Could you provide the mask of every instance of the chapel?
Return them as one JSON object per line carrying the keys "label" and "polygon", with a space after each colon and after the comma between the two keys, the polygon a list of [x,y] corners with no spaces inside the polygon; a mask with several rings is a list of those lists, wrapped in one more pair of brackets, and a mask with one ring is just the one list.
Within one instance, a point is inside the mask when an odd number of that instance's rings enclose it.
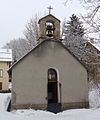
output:
{"label": "chapel", "polygon": [[12,71],[12,90],[11,105],[11,109],[15,109],[30,108],[46,110],[56,113],[66,109],[77,108],[81,108],[88,107],[88,77],[87,70],[83,64],[64,46],[60,38],[60,20],[54,16],[50,13],[46,16],[45,16],[39,20],[39,34],[38,45],[29,52],[12,66],[9,71]]}

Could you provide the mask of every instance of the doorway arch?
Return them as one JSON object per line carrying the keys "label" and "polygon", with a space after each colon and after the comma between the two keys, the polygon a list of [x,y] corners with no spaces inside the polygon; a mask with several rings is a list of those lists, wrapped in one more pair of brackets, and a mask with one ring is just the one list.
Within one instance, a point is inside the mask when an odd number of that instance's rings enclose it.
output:
{"label": "doorway arch", "polygon": [[59,81],[59,75],[57,69],[51,68],[49,69],[48,70],[48,77],[47,92],[47,98],[48,102],[47,106],[47,110],[52,112],[56,113],[61,111],[61,86],[59,85],[61,85]]}
{"label": "doorway arch", "polygon": [[57,71],[55,69],[51,68],[49,69],[48,70],[48,104],[51,103],[58,103],[58,83],[57,80],[58,82],[57,78],[58,80],[57,75]]}

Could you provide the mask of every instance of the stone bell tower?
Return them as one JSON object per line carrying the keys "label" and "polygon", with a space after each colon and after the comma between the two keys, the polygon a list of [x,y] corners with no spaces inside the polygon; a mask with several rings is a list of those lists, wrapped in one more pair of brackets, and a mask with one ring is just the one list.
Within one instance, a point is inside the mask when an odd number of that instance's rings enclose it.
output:
{"label": "stone bell tower", "polygon": [[51,38],[55,40],[61,39],[60,38],[60,20],[58,19],[50,13],[50,9],[51,9],[53,8],[49,7],[49,14],[46,16],[45,16],[39,20],[38,25],[39,23],[39,39],[43,41],[43,39]]}

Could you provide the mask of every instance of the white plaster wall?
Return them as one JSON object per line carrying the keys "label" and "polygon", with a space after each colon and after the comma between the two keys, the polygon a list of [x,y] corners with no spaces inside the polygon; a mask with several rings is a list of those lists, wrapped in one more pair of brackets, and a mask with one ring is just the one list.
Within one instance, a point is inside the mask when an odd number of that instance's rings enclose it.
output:
{"label": "white plaster wall", "polygon": [[[13,83],[12,89],[16,96],[16,100],[13,100],[13,104],[37,104],[41,103],[42,104],[47,103],[46,96],[47,98],[47,73],[48,69],[52,67],[57,69],[59,72],[59,80],[61,84],[61,101],[62,103],[73,102],[80,102],[87,101],[88,99],[88,94],[87,73],[86,69],[64,48],[59,42],[47,41],[45,41],[38,47],[17,64],[13,69],[13,79],[12,83]],[[14,93],[13,95],[12,99],[14,97]]]}

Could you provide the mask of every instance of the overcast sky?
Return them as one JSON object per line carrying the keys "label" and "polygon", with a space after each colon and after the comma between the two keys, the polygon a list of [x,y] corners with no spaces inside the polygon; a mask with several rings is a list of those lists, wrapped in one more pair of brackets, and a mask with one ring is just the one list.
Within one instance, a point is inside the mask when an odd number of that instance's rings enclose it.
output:
{"label": "overcast sky", "polygon": [[47,7],[51,5],[53,7],[52,14],[56,16],[56,17],[62,21],[63,21],[64,18],[67,17],[67,20],[73,13],[77,15],[78,15],[83,12],[84,12],[84,10],[82,6],[78,1],[79,0],[74,0],[73,4],[69,3],[68,2],[67,6],[64,6],[64,0],[0,0],[0,47],[1,47],[5,44],[11,40],[15,38],[23,37],[23,30],[25,29],[25,25],[30,19],[31,18],[36,14],[41,14],[43,16],[44,14],[48,14],[48,10]]}

